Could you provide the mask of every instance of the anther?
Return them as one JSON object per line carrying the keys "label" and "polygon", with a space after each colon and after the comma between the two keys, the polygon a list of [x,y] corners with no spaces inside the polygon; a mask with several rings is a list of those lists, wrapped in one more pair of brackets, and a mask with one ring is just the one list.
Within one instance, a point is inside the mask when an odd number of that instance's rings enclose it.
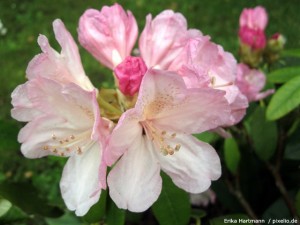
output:
{"label": "anther", "polygon": [[53,150],[53,153],[57,154],[57,152],[58,152],[56,148]]}
{"label": "anther", "polygon": [[65,154],[63,152],[60,154],[62,158],[63,156],[64,158]]}
{"label": "anther", "polygon": [[161,134],[161,135],[165,135],[166,133],[166,131],[162,131]]}
{"label": "anther", "polygon": [[175,149],[175,151],[180,151],[178,150],[182,147],[181,146],[180,144],[176,144]]}
{"label": "anther", "polygon": [[77,148],[77,153],[80,154],[82,154],[82,151],[80,147]]}
{"label": "anther", "polygon": [[75,139],[75,136],[73,135],[70,136],[71,139]]}
{"label": "anther", "polygon": [[62,140],[60,140],[59,143],[62,144],[65,142]]}
{"label": "anther", "polygon": [[176,133],[173,133],[171,136],[171,138],[175,138],[176,137]]}
{"label": "anther", "polygon": [[47,146],[43,146],[43,150],[48,150],[50,148]]}

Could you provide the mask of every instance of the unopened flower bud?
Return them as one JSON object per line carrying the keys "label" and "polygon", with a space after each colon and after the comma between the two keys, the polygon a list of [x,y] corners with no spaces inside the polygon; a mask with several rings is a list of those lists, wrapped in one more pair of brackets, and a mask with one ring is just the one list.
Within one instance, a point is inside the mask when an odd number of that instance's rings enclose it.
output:
{"label": "unopened flower bud", "polygon": [[137,57],[127,56],[124,61],[117,66],[114,71],[119,83],[119,88],[123,94],[131,96],[138,92],[143,77],[147,70],[147,67],[141,57]]}
{"label": "unopened flower bud", "polygon": [[281,34],[280,33],[276,33],[269,39],[267,44],[268,50],[270,50],[274,52],[278,52],[282,50],[283,49],[286,42],[286,38]]}

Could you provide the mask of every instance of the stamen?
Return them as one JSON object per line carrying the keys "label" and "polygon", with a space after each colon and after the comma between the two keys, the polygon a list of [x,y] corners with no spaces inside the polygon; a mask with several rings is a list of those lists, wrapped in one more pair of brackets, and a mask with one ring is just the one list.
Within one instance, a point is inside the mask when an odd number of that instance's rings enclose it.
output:
{"label": "stamen", "polygon": [[49,150],[49,148],[46,144],[46,146],[43,146],[43,150],[46,150],[44,151]]}
{"label": "stamen", "polygon": [[160,131],[154,127],[150,121],[148,121],[143,123],[142,124],[147,136],[155,145],[160,151],[163,155],[167,156],[168,155],[172,155],[176,152],[174,151],[179,151],[179,150],[181,146],[180,144],[176,144],[175,147],[173,147],[169,144],[167,143],[176,137],[176,133],[168,134],[168,132],[164,130],[162,131]]}
{"label": "stamen", "polygon": [[175,149],[175,151],[180,151],[178,150],[182,147],[181,146],[180,144],[176,144]]}

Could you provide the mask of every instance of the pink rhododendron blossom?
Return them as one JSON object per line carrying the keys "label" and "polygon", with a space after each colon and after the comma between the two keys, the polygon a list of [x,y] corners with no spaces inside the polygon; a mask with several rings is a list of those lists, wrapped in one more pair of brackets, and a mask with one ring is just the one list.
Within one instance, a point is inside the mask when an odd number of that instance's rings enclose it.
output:
{"label": "pink rhododendron blossom", "polygon": [[135,57],[129,56],[113,70],[118,80],[119,84],[119,88],[122,92],[123,94],[131,96],[138,92],[143,77],[147,70],[147,68],[142,58],[140,57]]}
{"label": "pink rhododendron blossom", "polygon": [[69,158],[64,168],[60,185],[62,196],[69,210],[75,210],[77,215],[81,216],[88,212],[90,207],[98,201],[102,189],[106,187],[106,165],[103,160],[103,149],[111,128],[111,122],[100,117],[100,111],[96,97],[97,92],[83,71],[77,47],[73,39],[60,20],[55,20],[53,24],[55,35],[62,49],[60,54],[51,48],[46,37],[42,35],[38,38],[38,42],[43,52],[35,57],[28,65],[27,72],[28,81],[15,89],[12,94],[12,102],[13,108],[11,112],[12,117],[19,121],[28,122],[26,126],[19,133],[18,140],[21,144],[21,151],[27,158],[38,158],[50,155],[65,157]]}
{"label": "pink rhododendron blossom", "polygon": [[202,142],[193,137],[190,133],[197,133],[212,129],[227,123],[231,111],[224,96],[224,91],[207,88],[195,89],[186,87],[182,78],[176,73],[166,71],[149,69],[144,76],[139,93],[137,102],[134,108],[130,109],[123,114],[111,135],[105,156],[108,165],[112,165],[122,156],[110,172],[107,179],[111,197],[119,208],[123,208],[136,212],[140,212],[149,208],[157,199],[161,191],[162,183],[160,169],[169,175],[177,186],[191,193],[199,193],[207,190],[213,180],[219,179],[221,172],[219,156],[210,145]]}
{"label": "pink rhododendron blossom", "polygon": [[239,33],[239,37],[242,43],[246,44],[255,49],[261,49],[265,47],[266,45],[266,37],[264,31],[268,21],[268,16],[266,11],[263,7],[259,6],[256,7],[252,9],[244,9],[241,14],[239,22],[240,26]]}
{"label": "pink rhododendron blossom", "polygon": [[224,51],[222,47],[210,41],[210,37],[199,35],[198,37],[191,39],[189,44],[187,45],[186,56],[186,62],[184,62],[179,72],[183,77],[186,84],[189,88],[197,88],[210,87],[216,89],[222,90],[226,92],[225,96],[231,109],[231,114],[229,118],[227,126],[233,125],[239,122],[245,114],[248,103],[247,98],[243,95],[235,84],[237,72],[237,63],[232,54]]}
{"label": "pink rhododendron blossom", "polygon": [[148,15],[146,19],[146,24],[144,29],[141,34],[139,41],[139,47],[141,55],[145,62],[148,67],[153,67],[166,70],[172,63],[174,59],[178,56],[185,46],[189,36],[193,35],[193,32],[187,30],[187,23],[185,17],[179,13],[175,13],[171,10],[166,10],[157,15],[153,20],[151,14]]}
{"label": "pink rhododendron blossom", "polygon": [[30,80],[40,76],[55,80],[60,83],[64,84],[72,82],[80,86],[84,89],[88,91],[94,90],[94,87],[91,83],[88,77],[86,76],[82,66],[81,61],[79,54],[77,45],[71,35],[66,29],[62,21],[58,19],[53,22],[53,27],[56,38],[62,49],[60,54],[50,46],[48,40],[44,35],[39,35],[38,42],[43,52],[32,59],[27,68],[26,73],[28,79]]}
{"label": "pink rhododendron blossom", "polygon": [[265,91],[266,92],[260,92],[263,88],[265,86],[266,78],[264,74],[259,70],[255,69],[251,69],[245,64],[240,63],[242,64],[238,64],[237,87],[238,86],[242,93],[247,97],[249,102],[253,101],[257,101],[262,99],[268,96],[273,93],[275,93],[273,89]]}
{"label": "pink rhododendron blossom", "polygon": [[123,8],[119,4],[114,4],[112,7],[104,6],[101,10],[89,9],[82,15],[80,19],[78,32],[79,34],[79,40],[82,46],[88,50],[94,57],[104,65],[112,69],[124,60],[126,56],[129,56],[137,38],[138,30],[136,20],[130,11],[125,12]]}

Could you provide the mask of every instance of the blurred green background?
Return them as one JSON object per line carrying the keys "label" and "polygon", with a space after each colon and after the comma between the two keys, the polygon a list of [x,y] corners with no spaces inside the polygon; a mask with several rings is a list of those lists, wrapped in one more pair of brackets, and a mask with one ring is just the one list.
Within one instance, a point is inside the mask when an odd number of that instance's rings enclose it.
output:
{"label": "blurred green background", "polygon": [[[0,92],[0,181],[6,180],[21,181],[30,181],[49,202],[60,206],[64,205],[60,197],[58,185],[65,159],[53,158],[33,160],[25,159],[19,151],[20,146],[17,141],[18,130],[24,125],[10,118],[11,100],[10,95],[16,86],[25,82],[25,71],[28,63],[40,50],[36,41],[39,34],[43,34],[47,36],[54,47],[59,50],[58,46],[55,40],[52,28],[52,21],[57,18],[61,18],[77,42],[77,26],[80,15],[88,8],[95,8],[99,9],[104,5],[111,5],[116,1],[81,0],[77,1],[71,0],[0,0],[0,19],[5,29],[0,35],[0,69],[1,73]],[[238,48],[238,40],[237,36],[239,16],[243,8],[261,5],[267,9],[269,16],[269,23],[266,29],[267,37],[277,32],[284,34],[287,39],[286,49],[300,49],[300,7],[299,0],[260,0],[180,0],[176,1],[164,0],[155,0],[149,1],[143,0],[129,1],[118,1],[125,9],[132,11],[138,22],[140,32],[143,28],[146,16],[149,12],[154,16],[165,9],[172,9],[181,13],[186,17],[189,27],[199,29],[206,35],[210,35],[213,41],[221,45],[227,50],[237,56]],[[111,80],[109,71],[103,67],[87,53],[84,49],[80,47],[82,60],[86,73],[92,80],[95,86],[100,87],[100,85],[109,86]]]}

